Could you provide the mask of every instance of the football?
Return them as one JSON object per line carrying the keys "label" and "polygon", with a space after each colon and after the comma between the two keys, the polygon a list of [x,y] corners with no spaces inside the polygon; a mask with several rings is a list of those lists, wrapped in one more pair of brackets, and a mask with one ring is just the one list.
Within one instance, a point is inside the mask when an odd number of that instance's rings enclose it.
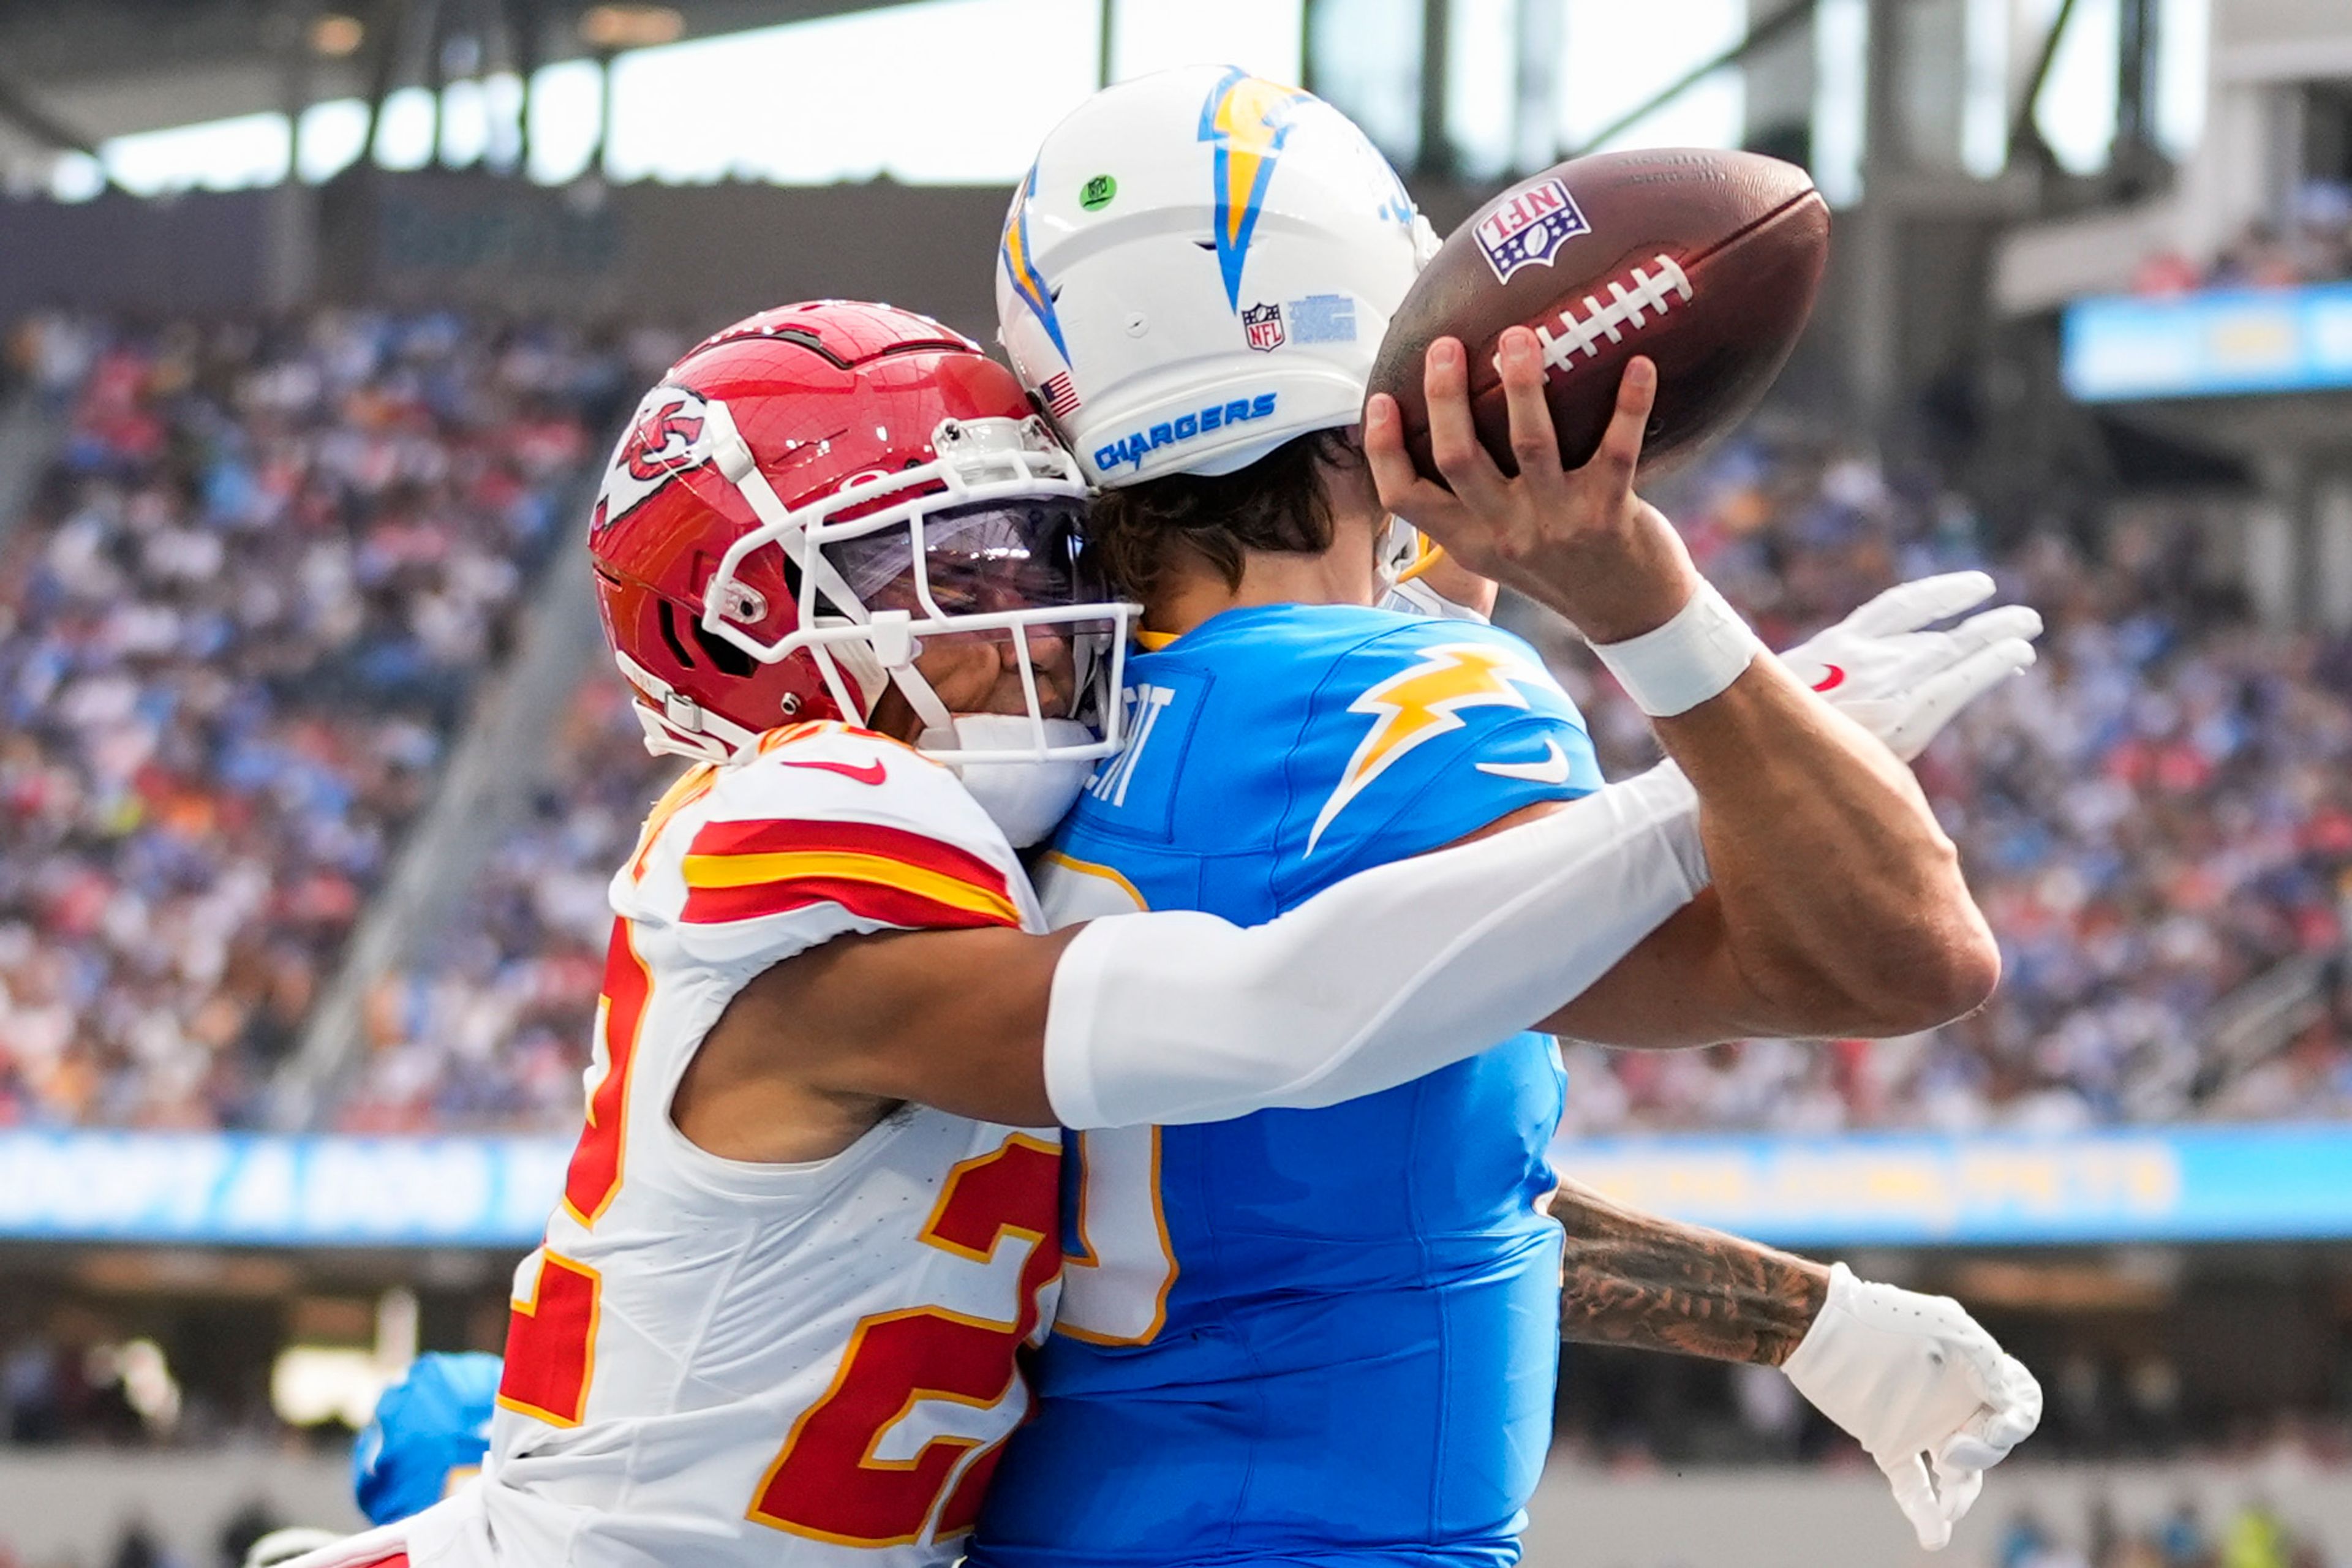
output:
{"label": "football", "polygon": [[1828,209],[1803,169],[1778,159],[1736,151],[1660,149],[1597,154],[1570,161],[1507,189],[1453,232],[1422,272],[1391,321],[1370,385],[1398,398],[1412,457],[1422,472],[1443,482],[1431,458],[1423,370],[1427,345],[1443,335],[1457,336],[1467,349],[1474,416],[1483,443],[1507,473],[1516,473],[1496,352],[1501,332],[1516,323],[1534,330],[1543,349],[1547,393],[1563,464],[1573,468],[1591,458],[1610,419],[1623,365],[1637,353],[1654,360],[1660,386],[1644,442],[1643,471],[1651,475],[1696,451],[1746,416],[1775,378],[1808,320],[1827,258]]}

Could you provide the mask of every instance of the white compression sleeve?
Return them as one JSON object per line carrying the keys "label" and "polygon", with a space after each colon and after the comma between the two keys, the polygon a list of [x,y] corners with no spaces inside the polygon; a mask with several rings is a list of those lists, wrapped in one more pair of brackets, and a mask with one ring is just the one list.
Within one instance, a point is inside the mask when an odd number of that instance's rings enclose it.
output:
{"label": "white compression sleeve", "polygon": [[1268,1109],[1323,1107],[1401,1084],[1483,1050],[1572,1001],[1706,883],[1695,793],[1676,767],[1664,763],[1632,781],[1602,789],[1539,819],[1475,842],[1394,862],[1346,879],[1267,924],[1244,929],[1206,913],[1160,910],[1095,920],[1066,949],[1054,977],[1044,1048],[1047,1094],[1061,1122],[1076,1129],[1210,1121]]}

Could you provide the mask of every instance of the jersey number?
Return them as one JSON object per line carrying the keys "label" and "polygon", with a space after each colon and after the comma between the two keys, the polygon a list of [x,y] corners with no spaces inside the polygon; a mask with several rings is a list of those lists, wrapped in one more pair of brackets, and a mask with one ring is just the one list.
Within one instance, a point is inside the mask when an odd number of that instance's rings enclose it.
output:
{"label": "jersey number", "polygon": [[1153,1127],[1067,1133],[1072,1221],[1055,1331],[1068,1337],[1099,1344],[1137,1345],[1151,1342],[1164,1326],[1168,1296],[1179,1273],[1160,1192],[1161,1131]]}
{"label": "jersey number", "polygon": [[929,1307],[874,1314],[857,1322],[831,1389],[802,1415],[764,1479],[748,1514],[752,1520],[795,1534],[856,1547],[880,1547],[956,1535],[972,1527],[1003,1439],[965,1462],[979,1438],[937,1436],[907,1458],[884,1458],[879,1452],[896,1426],[922,1401],[942,1401],[986,1410],[1002,1403],[1016,1386],[1015,1353],[1037,1328],[1040,1295],[1062,1263],[1057,1238],[1059,1151],[1016,1133],[997,1149],[953,1167],[919,1240],[979,1263],[990,1263],[1007,1236],[1027,1247],[1010,1321],[992,1321]]}
{"label": "jersey number", "polygon": [[636,1049],[652,989],[651,970],[636,952],[631,922],[624,919],[614,921],[593,1037],[585,1124],[568,1167],[562,1197],[563,1205],[583,1226],[593,1228],[619,1190],[623,1173],[625,1121]]}
{"label": "jersey number", "polygon": [[[1055,1331],[1090,1343],[1139,1346],[1154,1340],[1165,1323],[1167,1300],[1178,1272],[1160,1189],[1161,1135],[1157,1128],[1132,1128],[1066,1134],[1065,1189],[1068,1195],[1063,1283]],[[1041,857],[1033,876],[1049,926],[1146,909],[1146,900],[1129,880],[1114,868],[1051,851]],[[1116,770],[1140,753],[1167,691],[1147,687],[1141,701],[1152,702],[1118,763],[1099,781],[1123,792],[1126,774]]]}
{"label": "jersey number", "polygon": [[567,1429],[581,1424],[593,1366],[594,1340],[601,1297],[601,1278],[594,1268],[541,1247],[522,1267],[532,1277],[528,1294],[512,1300],[505,1358],[496,1401],[502,1406]]}
{"label": "jersey number", "polygon": [[[601,1282],[595,1270],[542,1248],[524,1264],[532,1282],[513,1299],[498,1404],[562,1427],[578,1425],[583,1416],[593,1363]],[[609,1206],[622,1182],[624,1122],[636,1048],[652,988],[651,971],[636,952],[631,922],[618,919],[613,928],[593,1045],[586,1122],[567,1170],[562,1203],[583,1226],[592,1227]]]}

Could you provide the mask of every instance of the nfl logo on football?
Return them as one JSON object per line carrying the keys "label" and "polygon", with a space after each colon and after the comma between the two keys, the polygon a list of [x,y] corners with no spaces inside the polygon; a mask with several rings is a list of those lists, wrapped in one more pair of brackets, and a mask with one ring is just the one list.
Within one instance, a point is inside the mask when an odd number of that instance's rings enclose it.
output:
{"label": "nfl logo on football", "polygon": [[1475,226],[1475,237],[1498,282],[1507,282],[1513,274],[1526,266],[1552,263],[1560,247],[1570,237],[1590,232],[1591,227],[1561,180],[1552,177],[1506,196],[1498,206]]}
{"label": "nfl logo on football", "polygon": [[1242,318],[1249,348],[1262,352],[1269,352],[1282,345],[1286,340],[1280,303],[1269,302],[1244,308]]}

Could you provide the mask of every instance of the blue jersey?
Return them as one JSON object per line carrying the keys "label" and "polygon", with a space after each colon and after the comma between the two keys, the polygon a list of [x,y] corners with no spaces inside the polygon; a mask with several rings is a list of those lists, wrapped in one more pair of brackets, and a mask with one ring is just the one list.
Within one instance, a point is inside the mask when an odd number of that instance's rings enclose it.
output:
{"label": "blue jersey", "polygon": [[360,1436],[353,1451],[354,1492],[361,1510],[374,1526],[407,1518],[443,1499],[454,1484],[479,1468],[485,1457],[502,1363],[499,1356],[478,1352],[456,1353],[430,1352],[417,1358],[404,1379],[383,1393],[371,1423]]}
{"label": "blue jersey", "polygon": [[[969,1562],[987,1568],[1198,1563],[1507,1564],[1549,1438],[1558,1347],[1559,1228],[1537,1208],[1553,1181],[1545,1155],[1562,1110],[1562,1077],[1552,1042],[1528,1033],[1411,1084],[1326,1110],[1269,1111],[1218,1124],[1075,1134],[1065,1141],[1065,1281],[1055,1331],[1034,1364],[1037,1406],[1001,1461]],[[1523,641],[1495,628],[1349,607],[1285,605],[1234,609],[1129,666],[1129,745],[1100,767],[1036,873],[1042,898],[1056,922],[1139,907],[1208,910],[1243,925],[1264,922],[1352,872],[1440,847],[1529,804],[1571,798],[1599,787],[1599,773],[1577,710]]]}

